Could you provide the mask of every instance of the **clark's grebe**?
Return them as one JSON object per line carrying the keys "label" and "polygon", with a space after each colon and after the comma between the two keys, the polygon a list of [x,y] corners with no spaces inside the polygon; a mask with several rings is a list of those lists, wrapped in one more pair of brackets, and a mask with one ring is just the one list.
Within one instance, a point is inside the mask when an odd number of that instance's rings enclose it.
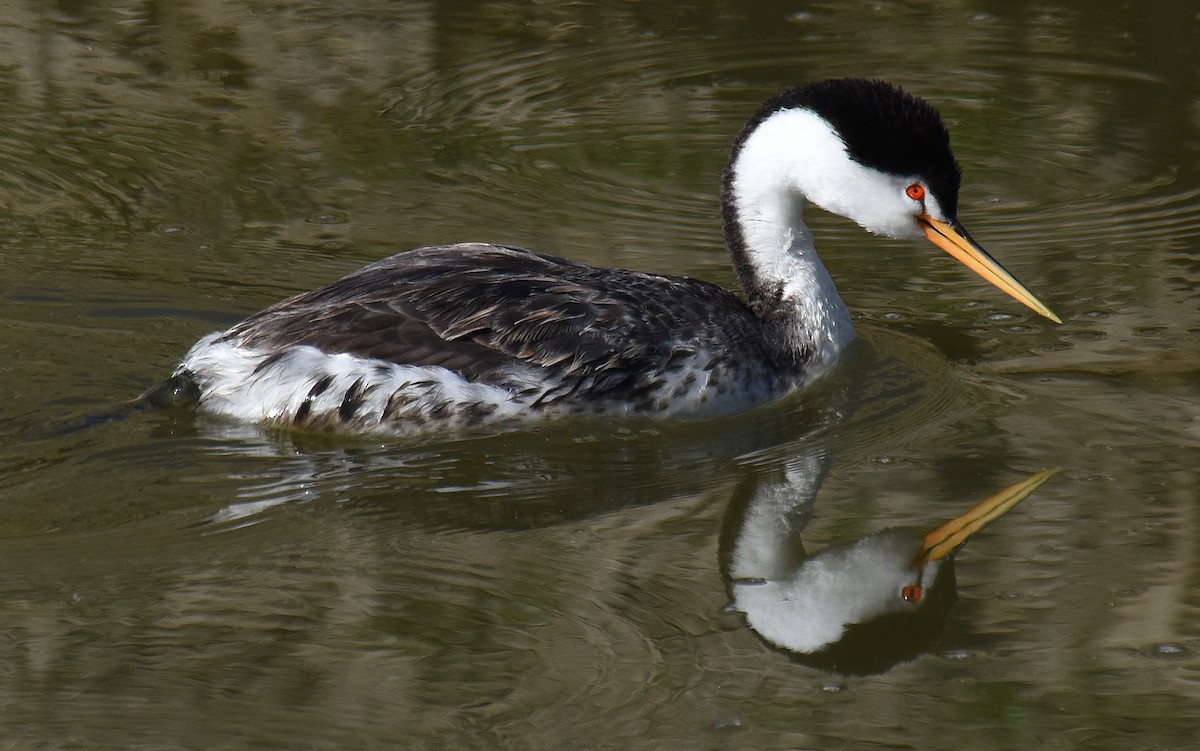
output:
{"label": "clark's grebe", "polygon": [[956,218],[960,171],[950,150],[947,130],[933,106],[884,82],[843,78],[802,86],[773,97],[751,118],[734,143],[721,188],[725,238],[744,297],[705,281],[593,266],[512,247],[473,243],[420,248],[382,259],[322,288],[289,298],[197,343],[180,363],[170,383],[197,396],[199,408],[248,421],[304,428],[399,432],[501,419],[581,412],[720,414],[751,407],[806,384],[827,371],[854,336],[849,314],[820,259],[801,214],[807,202],[851,219],[872,233],[894,238],[927,238],[1004,291],[1047,318],[1059,320],[966,234]]}

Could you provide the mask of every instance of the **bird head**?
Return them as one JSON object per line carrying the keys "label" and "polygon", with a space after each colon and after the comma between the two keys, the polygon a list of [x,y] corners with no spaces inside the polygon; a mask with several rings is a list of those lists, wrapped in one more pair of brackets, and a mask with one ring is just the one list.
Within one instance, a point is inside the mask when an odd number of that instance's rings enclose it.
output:
{"label": "bird head", "polygon": [[763,201],[780,186],[828,211],[849,218],[872,233],[901,240],[924,237],[1006,293],[1038,313],[1058,323],[1062,321],[970,237],[957,218],[961,172],[950,148],[949,134],[937,110],[927,102],[883,81],[834,79],[799,87],[773,97],[752,117],[734,145],[734,187],[748,202]]}

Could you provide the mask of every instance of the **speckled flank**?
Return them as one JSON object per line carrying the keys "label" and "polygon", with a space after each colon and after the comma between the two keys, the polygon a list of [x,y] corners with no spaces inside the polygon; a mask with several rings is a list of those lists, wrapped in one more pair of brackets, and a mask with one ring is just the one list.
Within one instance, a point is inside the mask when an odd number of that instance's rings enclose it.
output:
{"label": "speckled flank", "polygon": [[633,400],[577,398],[584,382],[571,389],[561,381],[540,381],[517,371],[495,377],[495,383],[472,382],[443,367],[387,364],[349,354],[328,355],[306,344],[274,352],[245,348],[224,340],[218,332],[198,342],[176,371],[176,376],[194,380],[200,388],[200,408],[242,420],[285,427],[370,432],[407,433],[437,425],[469,426],[492,420],[587,412],[720,414],[751,406],[771,393],[769,385],[757,379],[731,378],[708,360],[676,364]]}

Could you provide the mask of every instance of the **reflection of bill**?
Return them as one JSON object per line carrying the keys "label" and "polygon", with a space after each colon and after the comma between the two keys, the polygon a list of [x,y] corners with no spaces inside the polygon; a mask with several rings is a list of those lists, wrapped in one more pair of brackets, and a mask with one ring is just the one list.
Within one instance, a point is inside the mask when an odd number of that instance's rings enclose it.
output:
{"label": "reflection of bill", "polygon": [[735,502],[727,528],[726,574],[735,607],[744,613],[749,626],[766,641],[789,652],[808,665],[844,673],[879,673],[928,649],[938,634],[956,595],[953,556],[972,534],[1008,511],[1059,470],[1051,469],[1031,475],[927,533],[909,528],[890,529],[810,555],[805,552],[800,539],[819,483],[819,471],[804,477],[803,471],[789,473],[791,482],[775,483],[758,487],[744,505]]}

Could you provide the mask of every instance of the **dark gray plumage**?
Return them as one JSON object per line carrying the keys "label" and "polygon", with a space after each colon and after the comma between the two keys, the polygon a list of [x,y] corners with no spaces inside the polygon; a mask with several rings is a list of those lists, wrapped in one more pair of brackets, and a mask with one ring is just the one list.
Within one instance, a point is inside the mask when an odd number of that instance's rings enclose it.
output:
{"label": "dark gray plumage", "polygon": [[296,345],[309,345],[327,353],[344,353],[388,363],[446,368],[468,380],[508,388],[528,378],[556,385],[537,400],[536,406],[550,406],[565,399],[598,405],[613,400],[627,401],[637,412],[662,409],[664,379],[701,359],[711,381],[730,382],[746,378],[745,362],[757,363],[756,380],[783,381],[803,370],[803,357],[792,351],[770,349],[763,323],[732,293],[716,285],[684,277],[661,276],[620,269],[602,268],[511,247],[482,244],[458,244],[410,250],[373,263],[331,284],[277,303],[229,329],[219,340],[258,350],[282,352]]}

